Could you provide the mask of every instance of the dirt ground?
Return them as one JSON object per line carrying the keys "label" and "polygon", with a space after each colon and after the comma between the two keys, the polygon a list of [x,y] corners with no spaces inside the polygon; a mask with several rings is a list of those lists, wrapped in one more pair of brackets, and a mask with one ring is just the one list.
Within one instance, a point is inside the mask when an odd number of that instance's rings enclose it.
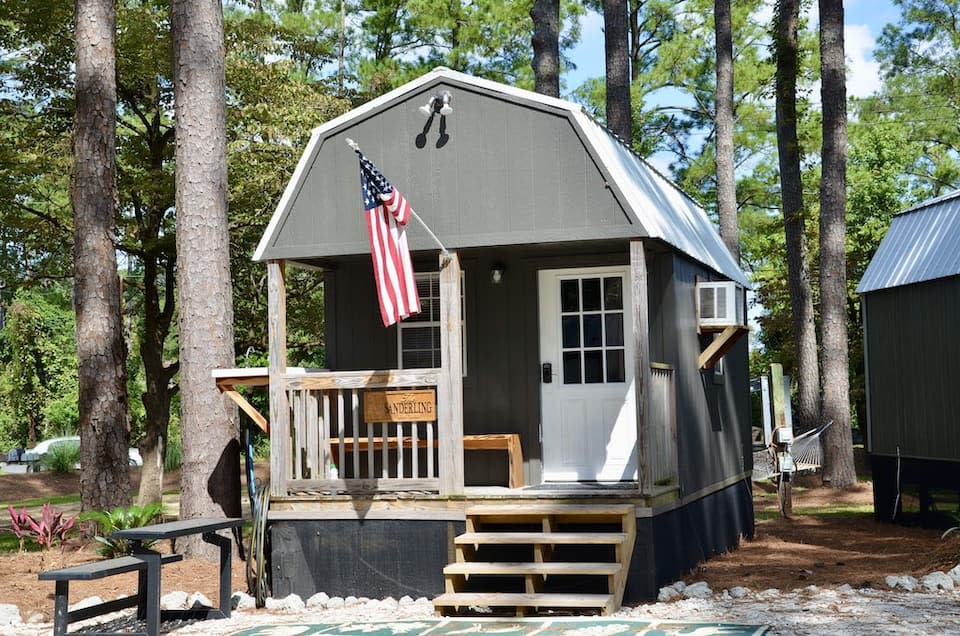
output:
{"label": "dirt ground", "polygon": [[[903,526],[875,521],[871,512],[849,515],[833,514],[814,516],[796,514],[790,519],[775,518],[757,523],[755,537],[741,542],[739,549],[703,562],[683,580],[688,582],[703,580],[715,591],[741,586],[757,591],[772,588],[787,591],[814,585],[821,587],[838,586],[846,583],[856,588],[888,589],[884,580],[887,575],[911,575],[918,578],[937,570],[948,571],[960,562],[960,539],[955,534],[941,541],[942,530]],[[793,502],[795,514],[809,508],[837,504],[872,507],[872,485],[862,481],[855,489],[840,491],[820,486],[794,490]],[[777,511],[775,488],[768,483],[754,484],[755,513]]]}
{"label": "dirt ground", "polygon": [[[755,538],[743,540],[738,550],[710,559],[682,578],[687,582],[704,581],[715,591],[742,585],[756,591],[773,588],[785,591],[812,585],[828,587],[847,583],[855,587],[887,588],[883,579],[888,575],[912,575],[918,578],[935,570],[948,570],[960,562],[960,536],[941,540],[939,531],[876,522],[870,513],[848,515],[796,516],[789,520],[758,521]],[[37,613],[46,621],[52,620],[53,583],[37,581],[39,571],[97,559],[93,544],[70,543],[63,551],[15,553],[0,555],[0,602],[18,605],[24,621]],[[78,476],[43,474],[0,475],[0,502],[78,492]],[[165,566],[162,579],[163,593],[175,591],[200,592],[215,600],[217,592],[217,567],[211,563],[189,560]],[[794,508],[797,513],[811,507],[840,503],[869,506],[873,501],[869,482],[846,492],[814,487],[797,489],[794,494]],[[135,590],[136,573],[71,584],[71,602],[95,595],[107,600]],[[770,485],[754,486],[756,512],[777,509]],[[233,560],[233,590],[246,589],[243,561]],[[177,475],[168,475],[169,487],[175,487]],[[9,526],[5,518],[0,525]]]}

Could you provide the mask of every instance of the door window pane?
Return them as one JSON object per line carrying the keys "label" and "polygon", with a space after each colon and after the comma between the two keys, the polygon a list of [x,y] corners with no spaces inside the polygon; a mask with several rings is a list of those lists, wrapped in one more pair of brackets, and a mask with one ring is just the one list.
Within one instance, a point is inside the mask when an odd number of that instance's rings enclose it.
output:
{"label": "door window pane", "polygon": [[574,315],[572,316],[564,316],[561,318],[562,328],[562,345],[564,349],[573,348],[578,348],[580,345],[580,322],[578,316]]}
{"label": "door window pane", "polygon": [[564,384],[581,384],[580,354],[579,351],[563,352],[563,380]]}
{"label": "door window pane", "polygon": [[598,347],[602,346],[602,327],[600,314],[589,314],[583,316],[583,337],[584,347]]}
{"label": "door window pane", "polygon": [[586,278],[582,279],[583,291],[583,311],[596,311],[601,309],[600,278]]}
{"label": "door window pane", "polygon": [[603,365],[603,352],[599,350],[584,351],[584,379],[585,383],[602,383],[604,380]]}
{"label": "door window pane", "polygon": [[579,280],[563,280],[561,283],[561,312],[576,312],[580,310],[579,295]]}
{"label": "door window pane", "polygon": [[623,309],[623,301],[622,278],[618,277],[610,277],[604,278],[604,310],[616,310]]}
{"label": "door window pane", "polygon": [[623,313],[612,313],[604,315],[605,325],[605,346],[623,346],[624,342],[623,325]]}
{"label": "door window pane", "polygon": [[607,383],[624,382],[625,378],[625,368],[624,351],[621,349],[612,349],[606,351],[607,372],[606,379]]}

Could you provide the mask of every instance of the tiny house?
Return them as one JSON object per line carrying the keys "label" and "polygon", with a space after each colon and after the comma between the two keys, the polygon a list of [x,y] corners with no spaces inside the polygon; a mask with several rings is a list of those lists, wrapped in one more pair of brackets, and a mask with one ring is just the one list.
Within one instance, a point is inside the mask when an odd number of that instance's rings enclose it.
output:
{"label": "tiny house", "polygon": [[898,518],[902,512],[904,487],[917,490],[920,512],[929,512],[935,489],[946,491],[954,509],[960,489],[960,429],[957,425],[960,397],[952,376],[952,366],[960,352],[960,333],[956,328],[960,302],[960,190],[923,203],[894,216],[857,289],[862,302],[867,399],[866,445],[873,475],[875,512],[878,518],[889,521]]}
{"label": "tiny house", "polygon": [[[700,207],[576,104],[438,68],[316,129],[255,253],[269,273],[269,372],[256,380],[270,390],[271,481],[268,517],[273,594],[434,595],[439,610],[464,606],[567,607],[612,611],[622,600],[646,599],[700,560],[735,547],[742,536],[752,534],[750,416],[744,291],[749,283]],[[413,220],[406,228],[423,312],[386,329],[381,322],[361,204],[357,157],[345,141],[350,137],[407,199],[444,248]],[[290,267],[308,268],[324,281],[326,370],[286,368],[284,271]],[[244,383],[242,370],[220,372],[224,382]]]}

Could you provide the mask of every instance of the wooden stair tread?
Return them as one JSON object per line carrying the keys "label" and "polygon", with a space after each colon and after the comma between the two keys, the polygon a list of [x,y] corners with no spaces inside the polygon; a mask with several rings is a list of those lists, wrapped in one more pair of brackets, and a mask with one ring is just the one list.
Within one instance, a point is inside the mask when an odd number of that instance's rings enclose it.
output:
{"label": "wooden stair tread", "polygon": [[620,571],[621,564],[613,562],[606,563],[600,562],[461,562],[447,565],[444,569],[444,574],[458,575],[511,574],[517,575],[532,574],[538,574],[543,575],[552,574],[597,575],[613,575]]}
{"label": "wooden stair tread", "polygon": [[613,596],[609,594],[597,594],[503,593],[445,593],[435,598],[433,602],[435,607],[466,607],[470,606],[489,607],[578,607],[607,608],[613,603]]}
{"label": "wooden stair tread", "polygon": [[548,545],[569,544],[622,544],[626,538],[626,534],[622,532],[475,532],[461,534],[455,538],[455,544],[460,545],[489,544],[503,545],[512,544],[544,544]]}
{"label": "wooden stair tread", "polygon": [[466,515],[474,517],[491,516],[503,516],[516,515],[526,517],[541,517],[545,515],[581,515],[620,516],[634,513],[635,507],[629,504],[568,504],[539,503],[535,504],[487,504],[471,506],[466,509]]}

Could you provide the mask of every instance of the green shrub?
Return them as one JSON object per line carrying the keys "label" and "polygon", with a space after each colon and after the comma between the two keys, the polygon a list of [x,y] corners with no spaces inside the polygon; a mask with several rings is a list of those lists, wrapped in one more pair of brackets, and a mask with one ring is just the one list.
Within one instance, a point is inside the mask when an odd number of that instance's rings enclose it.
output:
{"label": "green shrub", "polygon": [[164,467],[165,471],[173,471],[179,469],[182,463],[182,448],[179,443],[170,443],[166,451],[164,462]]}
{"label": "green shrub", "polygon": [[260,434],[255,437],[253,445],[254,445],[254,456],[256,460],[264,460],[270,458],[270,439],[269,435],[264,434]]}
{"label": "green shrub", "polygon": [[[131,553],[131,548],[127,540],[114,538],[110,536],[116,531],[131,528],[141,527],[150,524],[159,516],[162,510],[162,503],[154,503],[143,507],[131,506],[124,508],[116,508],[110,511],[88,511],[80,514],[81,521],[89,521],[96,524],[98,534],[93,538],[100,544],[96,551],[106,559]],[[157,542],[144,542],[143,546],[148,548]]]}
{"label": "green shrub", "polygon": [[51,446],[46,454],[38,461],[41,468],[60,474],[67,473],[73,470],[79,465],[80,459],[80,444],[76,442],[63,442]]}

